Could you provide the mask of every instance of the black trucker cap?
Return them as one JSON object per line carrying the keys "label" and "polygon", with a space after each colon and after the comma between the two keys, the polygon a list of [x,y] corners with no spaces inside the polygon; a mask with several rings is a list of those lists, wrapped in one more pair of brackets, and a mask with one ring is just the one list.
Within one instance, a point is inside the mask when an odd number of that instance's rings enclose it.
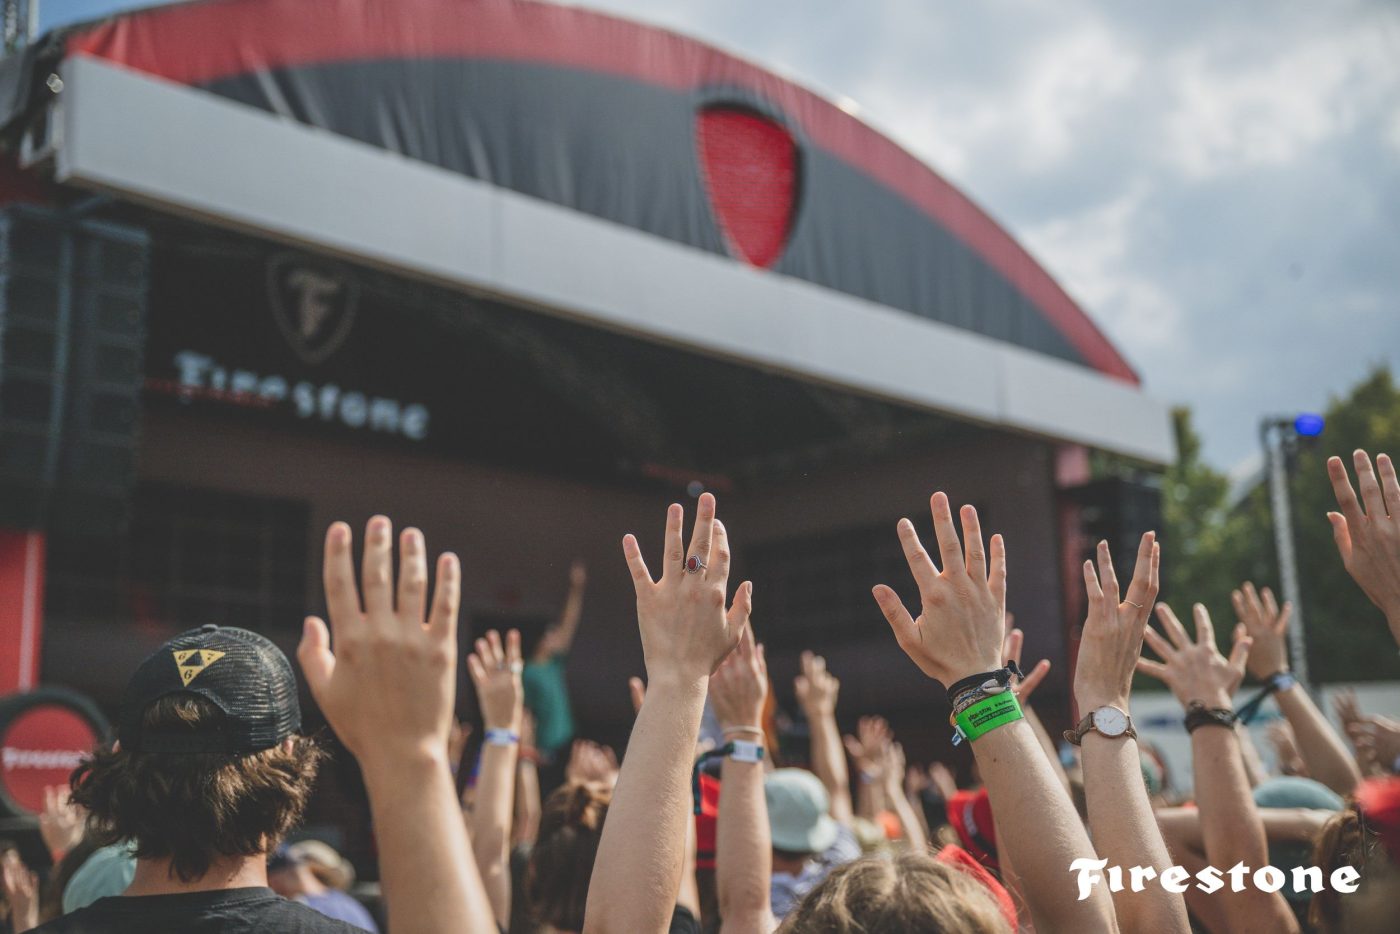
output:
{"label": "black trucker cap", "polygon": [[[142,662],[128,683],[118,732],[122,748],[135,752],[249,754],[271,748],[300,730],[301,720],[295,676],[287,656],[265,637],[244,629],[208,624],[173,637]],[[224,714],[215,723],[143,733],[142,718],[151,704],[164,697],[181,693],[198,695],[208,700]]]}

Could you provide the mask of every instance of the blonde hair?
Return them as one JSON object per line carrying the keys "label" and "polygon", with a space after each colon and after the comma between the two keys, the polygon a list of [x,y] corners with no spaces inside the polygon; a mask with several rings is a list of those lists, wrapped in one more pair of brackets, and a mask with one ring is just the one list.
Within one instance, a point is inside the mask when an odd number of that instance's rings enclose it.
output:
{"label": "blonde hair", "polygon": [[924,852],[910,852],[891,859],[866,857],[837,868],[805,897],[779,928],[779,934],[818,932],[825,934],[902,934],[913,930],[929,934],[1013,934],[993,896],[978,881],[959,868],[938,861]]}
{"label": "blonde hair", "polygon": [[353,865],[332,847],[319,840],[305,840],[288,846],[289,855],[303,862],[317,879],[323,884],[331,888],[348,891],[354,882],[356,874]]}

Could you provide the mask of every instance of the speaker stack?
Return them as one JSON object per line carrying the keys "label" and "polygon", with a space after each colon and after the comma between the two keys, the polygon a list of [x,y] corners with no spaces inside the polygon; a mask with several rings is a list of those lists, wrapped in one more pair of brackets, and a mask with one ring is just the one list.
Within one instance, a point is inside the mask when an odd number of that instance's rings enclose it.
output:
{"label": "speaker stack", "polygon": [[96,536],[120,535],[129,521],[131,492],[135,481],[150,250],[146,232],[97,220],[69,217],[50,209],[17,204],[0,211],[0,525]]}

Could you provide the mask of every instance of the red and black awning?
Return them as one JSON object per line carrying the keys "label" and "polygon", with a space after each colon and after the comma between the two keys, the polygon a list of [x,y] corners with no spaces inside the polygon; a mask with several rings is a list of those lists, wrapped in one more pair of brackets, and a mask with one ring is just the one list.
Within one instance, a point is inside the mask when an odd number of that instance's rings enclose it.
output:
{"label": "red and black awning", "polygon": [[125,15],[69,33],[64,51],[104,58],[580,212],[1063,359],[1135,384],[1138,377],[1114,347],[1044,270],[976,205],[914,157],[849,114],[811,92],[733,56],[670,32],[579,9],[512,0],[206,0]]}

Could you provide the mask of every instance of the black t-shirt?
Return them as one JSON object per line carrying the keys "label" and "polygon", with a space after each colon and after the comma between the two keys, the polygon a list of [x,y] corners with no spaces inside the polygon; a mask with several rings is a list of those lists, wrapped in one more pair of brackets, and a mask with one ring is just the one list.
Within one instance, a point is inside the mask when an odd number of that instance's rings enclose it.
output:
{"label": "black t-shirt", "polygon": [[363,934],[362,929],[327,917],[304,905],[282,898],[265,886],[151,896],[119,896],[102,898],[87,907],[35,928],[35,934],[216,934],[252,934],[256,932],[274,932],[278,934]]}

